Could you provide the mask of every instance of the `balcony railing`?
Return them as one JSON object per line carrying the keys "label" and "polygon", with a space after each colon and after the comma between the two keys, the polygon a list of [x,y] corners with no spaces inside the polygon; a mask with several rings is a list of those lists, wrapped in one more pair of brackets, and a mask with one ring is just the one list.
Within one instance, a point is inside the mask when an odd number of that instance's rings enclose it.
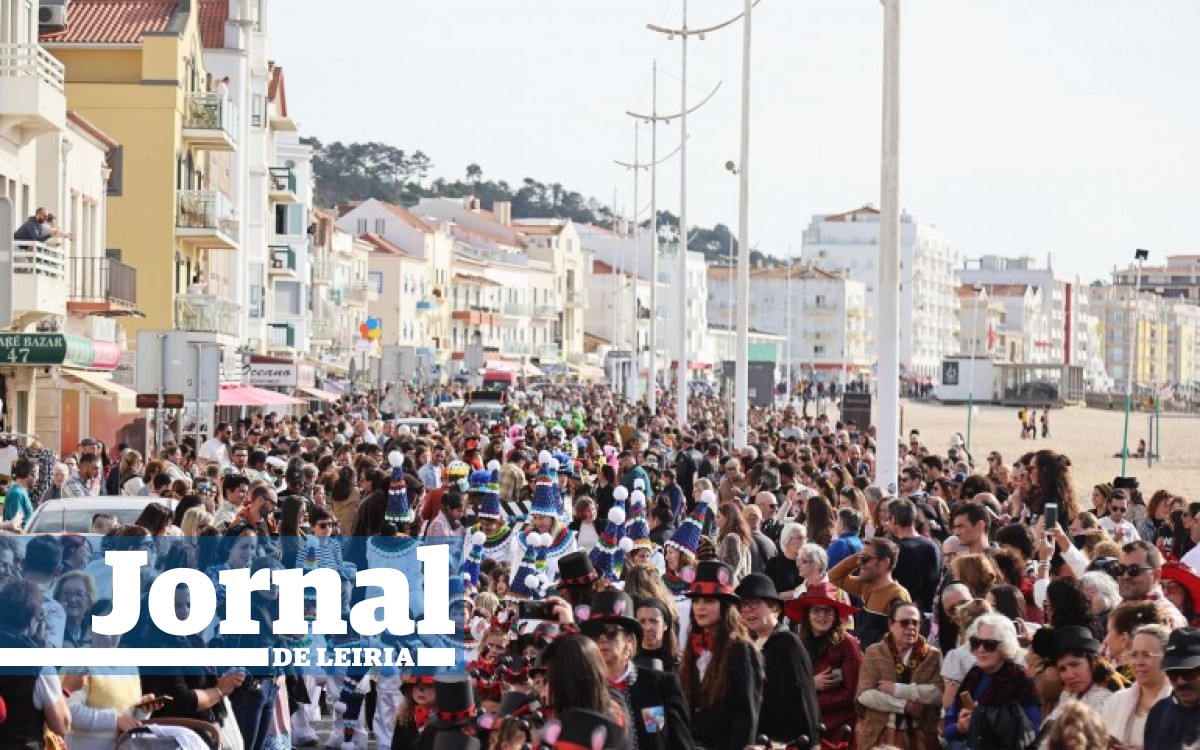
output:
{"label": "balcony railing", "polygon": [[237,225],[232,204],[223,194],[215,190],[180,190],[177,199],[176,226],[185,229],[209,229],[224,232],[231,235],[236,235]]}
{"label": "balcony railing", "polygon": [[270,191],[275,193],[288,192],[295,193],[297,182],[295,174],[291,168],[283,167],[273,167],[269,169],[270,187]]}
{"label": "balcony railing", "polygon": [[65,69],[62,63],[37,43],[2,43],[0,47],[0,77],[19,77],[36,76],[61,93],[65,93]]}
{"label": "balcony railing", "polygon": [[271,255],[271,269],[276,272],[296,272],[297,257],[294,249],[289,246],[283,246],[273,245],[269,247]]}
{"label": "balcony railing", "polygon": [[526,356],[531,354],[533,350],[533,346],[530,342],[504,341],[500,344],[501,354],[509,356]]}
{"label": "balcony railing", "polygon": [[137,302],[137,270],[114,258],[106,257],[71,257],[70,261],[71,301],[93,303],[116,303],[133,307]]}
{"label": "balcony railing", "polygon": [[323,318],[315,318],[308,321],[310,334],[310,338],[314,340],[326,341],[330,339],[331,322]]}
{"label": "balcony railing", "polygon": [[579,291],[567,292],[566,297],[566,303],[568,307],[575,308],[583,308],[587,307],[588,301],[588,295],[587,290],[581,290]]}
{"label": "balcony railing", "polygon": [[268,348],[278,349],[279,348],[295,348],[295,329],[293,325],[289,324],[269,324],[267,327],[267,342]]}
{"label": "balcony railing", "polygon": [[376,285],[369,281],[356,281],[347,286],[345,292],[345,297],[346,301],[352,304],[360,304],[364,305],[371,301],[375,301],[379,298],[379,294]]}
{"label": "balcony railing", "polygon": [[545,304],[535,306],[533,312],[536,317],[549,318],[553,318],[558,316],[560,311],[559,307],[555,305],[546,305]]}
{"label": "balcony railing", "polygon": [[215,92],[197,92],[188,94],[182,127],[189,130],[204,130],[221,131],[236,139],[238,123],[236,107],[232,101]]}
{"label": "balcony railing", "polygon": [[507,302],[502,305],[502,313],[507,316],[514,317],[531,317],[531,306],[521,303],[511,303]]}
{"label": "balcony railing", "polygon": [[238,333],[239,306],[220,297],[209,295],[181,295],[176,298],[176,328],[183,331],[220,334],[237,337]]}
{"label": "balcony railing", "polygon": [[[13,274],[28,275],[58,280],[65,280],[67,270],[66,257],[61,248],[51,246],[41,242],[23,241],[15,241],[14,245],[13,264]],[[21,280],[14,280],[19,285]]]}

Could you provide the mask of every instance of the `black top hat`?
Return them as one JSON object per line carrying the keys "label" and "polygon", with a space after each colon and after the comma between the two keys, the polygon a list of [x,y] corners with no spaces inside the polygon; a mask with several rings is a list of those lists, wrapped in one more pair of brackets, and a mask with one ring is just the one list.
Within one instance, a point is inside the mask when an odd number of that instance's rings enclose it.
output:
{"label": "black top hat", "polygon": [[1139,485],[1137,477],[1115,477],[1112,484],[1114,489],[1137,489]]}
{"label": "black top hat", "polygon": [[541,704],[537,695],[511,691],[503,695],[496,715],[503,718],[512,717],[523,717],[541,710]]}
{"label": "black top hat", "polygon": [[1184,670],[1189,670],[1200,666],[1200,628],[1186,627],[1173,630],[1170,634],[1168,642],[1164,652],[1162,667],[1163,671]]}
{"label": "black top hat", "polygon": [[473,681],[466,675],[460,676],[438,676],[435,683],[436,705],[435,715],[429,720],[429,726],[438,729],[455,728],[466,724],[474,719],[478,713],[473,688]]}
{"label": "black top hat", "polygon": [[558,562],[558,571],[559,579],[557,583],[557,587],[568,586],[586,586],[594,582],[599,577],[586,551],[578,551],[562,556]]}
{"label": "black top hat", "polygon": [[732,585],[733,573],[729,565],[713,560],[706,560],[698,563],[694,570],[689,589],[685,594],[690,598],[704,597],[717,599],[732,604],[738,604],[741,600],[736,594]]}
{"label": "black top hat", "polygon": [[635,616],[635,606],[631,597],[622,591],[616,590],[608,590],[595,594],[590,607],[584,606],[577,609],[580,621],[580,630],[587,636],[594,639],[601,633],[606,625],[614,624],[622,627],[633,634],[640,643],[644,631]]}
{"label": "black top hat", "polygon": [[444,730],[436,732],[432,745],[432,750],[480,750],[480,742],[476,737],[467,735],[457,730]]}
{"label": "black top hat", "polygon": [[782,607],[783,602],[773,581],[767,575],[756,573],[745,576],[736,588],[735,593],[741,600],[754,599],[776,602]]}
{"label": "black top hat", "polygon": [[620,750],[625,744],[625,734],[617,724],[602,714],[581,709],[571,709],[564,714],[557,727],[549,726],[543,731],[543,744],[561,750]]}
{"label": "black top hat", "polygon": [[1082,626],[1063,626],[1054,629],[1055,637],[1055,651],[1056,657],[1069,653],[1078,653],[1099,654],[1102,645],[1095,638],[1089,628]]}

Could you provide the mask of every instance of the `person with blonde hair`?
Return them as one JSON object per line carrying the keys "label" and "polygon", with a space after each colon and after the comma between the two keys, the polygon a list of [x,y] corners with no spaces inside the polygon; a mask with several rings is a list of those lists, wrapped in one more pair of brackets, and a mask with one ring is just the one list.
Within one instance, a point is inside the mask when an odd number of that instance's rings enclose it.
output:
{"label": "person with blonde hair", "polygon": [[1163,659],[1169,635],[1169,629],[1160,623],[1138,627],[1134,630],[1126,660],[1136,681],[1133,685],[1116,692],[1105,703],[1101,712],[1109,736],[1122,746],[1144,747],[1146,721],[1151,708],[1160,701],[1171,696],[1172,687],[1162,668]]}
{"label": "person with blonde hair", "polygon": [[1099,713],[1080,701],[1072,701],[1062,707],[1045,740],[1041,746],[1041,750],[1079,750],[1083,748],[1104,748],[1110,746],[1106,727]]}
{"label": "person with blonde hair", "polygon": [[984,599],[988,591],[1002,579],[992,559],[984,554],[964,554],[956,557],[951,565],[951,570],[955,579],[968,587],[974,599]]}

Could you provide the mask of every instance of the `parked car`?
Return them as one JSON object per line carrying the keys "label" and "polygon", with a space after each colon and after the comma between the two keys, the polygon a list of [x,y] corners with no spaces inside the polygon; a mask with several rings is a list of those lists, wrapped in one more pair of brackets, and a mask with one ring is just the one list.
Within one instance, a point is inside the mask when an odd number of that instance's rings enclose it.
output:
{"label": "parked car", "polygon": [[106,497],[63,498],[46,501],[39,506],[25,524],[25,534],[90,533],[92,517],[99,513],[107,513],[116,517],[118,526],[132,523],[138,518],[146,506],[155,502],[164,503],[174,510],[177,501],[148,496],[118,497]]}

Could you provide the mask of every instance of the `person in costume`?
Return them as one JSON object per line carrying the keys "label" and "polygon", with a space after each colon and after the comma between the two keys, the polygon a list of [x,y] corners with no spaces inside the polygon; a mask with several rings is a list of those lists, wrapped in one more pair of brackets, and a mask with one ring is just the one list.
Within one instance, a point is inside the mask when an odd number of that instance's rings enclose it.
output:
{"label": "person in costume", "polygon": [[626,555],[633,549],[633,542],[626,534],[626,520],[625,501],[628,495],[623,487],[618,487],[614,494],[614,503],[608,512],[607,523],[596,545],[588,555],[589,559],[597,574],[612,583],[620,581]]}
{"label": "person in costume", "polygon": [[[626,528],[626,534],[630,541],[631,548],[627,555],[628,562],[633,565],[642,564],[653,565],[660,569],[664,568],[665,564],[657,553],[657,547],[650,538],[650,531],[647,518],[646,494],[640,489],[635,489],[630,495],[630,512]],[[661,564],[655,566],[656,561]]]}
{"label": "person in costume", "polygon": [[687,595],[692,601],[689,632],[679,676],[691,713],[693,734],[697,745],[714,750],[738,750],[756,744],[756,731],[763,694],[764,671],[758,654],[737,609],[740,599],[733,591],[733,572],[726,564],[716,561],[703,561],[691,572],[692,582]]}
{"label": "person in costume", "polygon": [[531,518],[518,535],[516,547],[522,557],[529,545],[529,536],[535,533],[549,537],[549,543],[543,547],[548,574],[553,581],[557,576],[558,560],[563,556],[572,552],[577,548],[575,535],[563,521],[563,506],[557,485],[555,460],[544,450],[539,456],[540,468],[535,484],[530,511]]}
{"label": "person in costume", "polygon": [[708,517],[709,509],[716,503],[716,493],[711,490],[702,492],[700,500],[665,545],[664,552],[665,562],[664,583],[673,596],[679,616],[677,627],[679,643],[686,643],[687,630],[690,619],[690,607],[691,601],[686,595],[690,585],[684,576],[684,571],[695,568],[697,561],[697,555],[703,530]]}
{"label": "person in costume", "polygon": [[642,628],[635,616],[634,601],[626,594],[615,589],[596,594],[590,607],[579,609],[581,632],[596,642],[600,650],[611,692],[620,699],[628,712],[636,738],[635,747],[639,750],[667,749],[684,750],[695,747],[689,726],[689,711],[678,679],[674,674],[635,665],[633,659],[643,636]]}
{"label": "person in costume", "polygon": [[[399,711],[389,747],[393,750],[417,750],[418,748],[431,746],[434,731],[428,729],[429,719],[436,706],[435,680],[432,676],[409,675],[404,677],[402,689],[404,700]],[[378,746],[383,747],[381,739]]]}
{"label": "person in costume", "polygon": [[500,477],[498,468],[487,472],[476,472],[473,478],[482,481],[479,485],[471,490],[479,500],[475,510],[476,523],[471,528],[468,537],[471,543],[467,554],[478,548],[478,560],[493,560],[499,562],[507,562],[513,559],[515,535],[500,504],[499,485]]}

